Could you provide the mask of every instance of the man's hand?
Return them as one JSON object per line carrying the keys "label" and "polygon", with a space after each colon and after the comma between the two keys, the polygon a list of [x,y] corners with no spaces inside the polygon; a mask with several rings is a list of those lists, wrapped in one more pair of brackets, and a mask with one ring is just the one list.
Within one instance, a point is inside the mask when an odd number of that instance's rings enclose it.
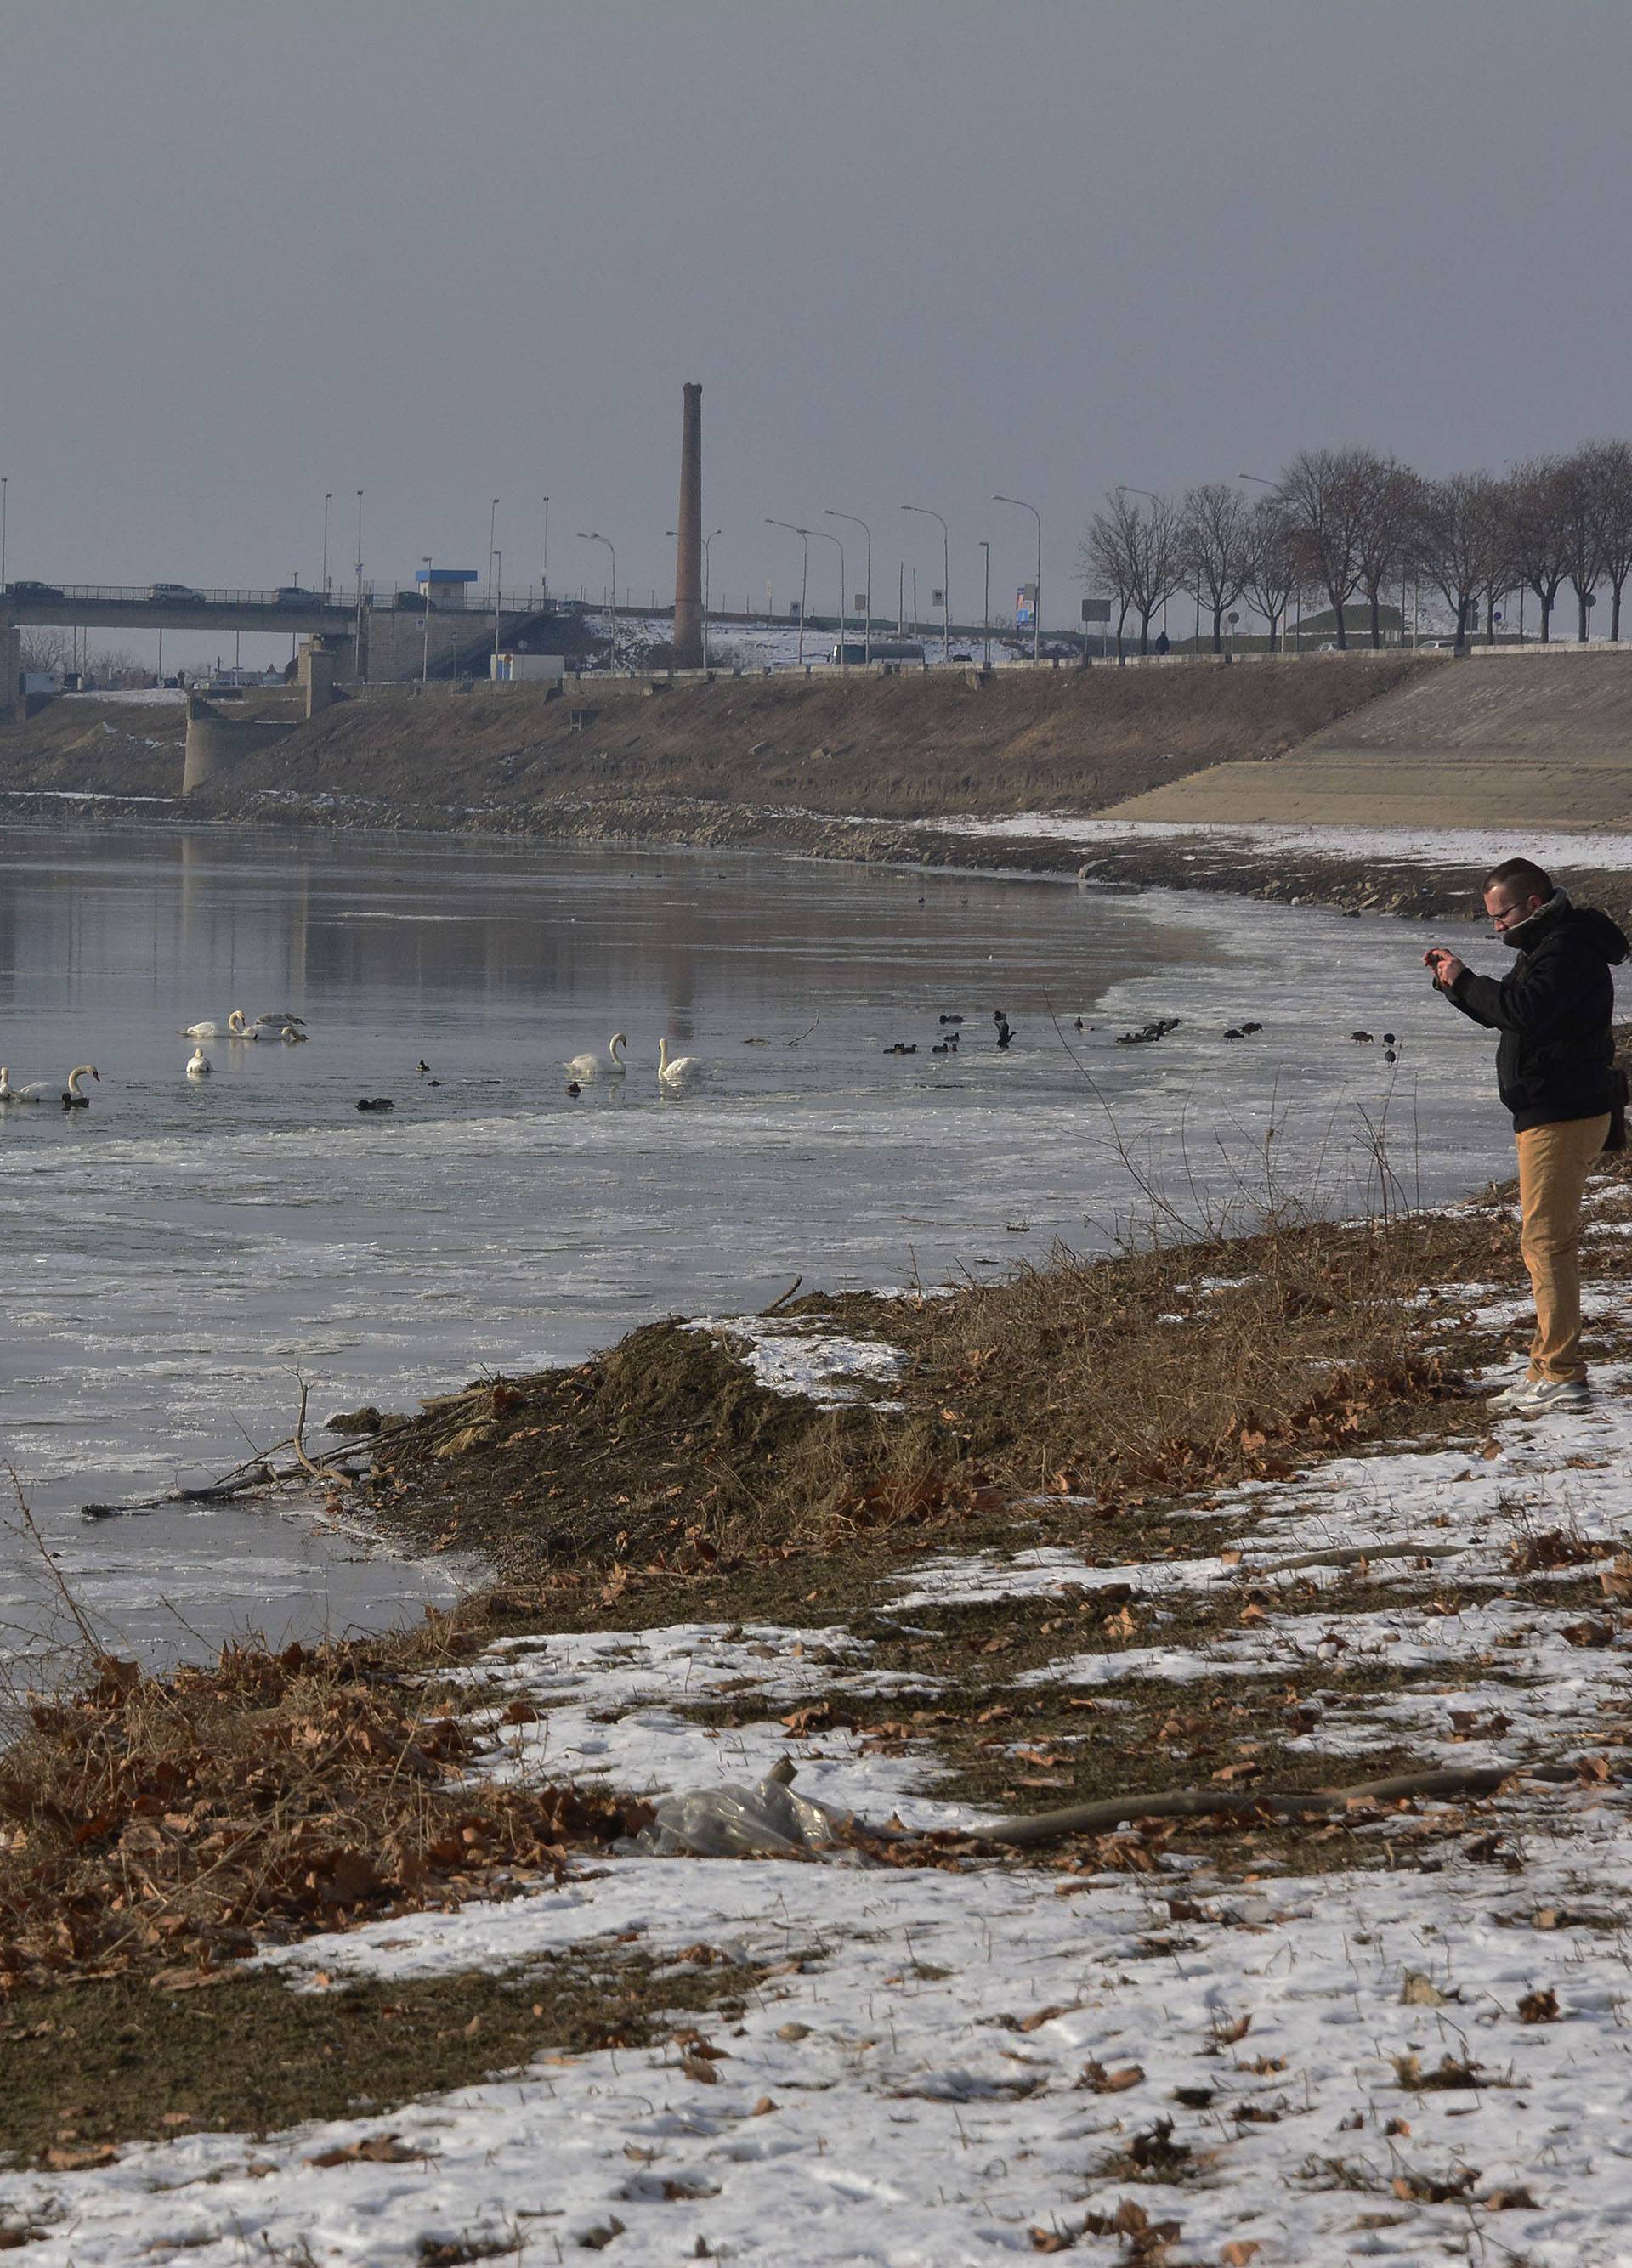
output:
{"label": "man's hand", "polygon": [[1465,970],[1466,964],[1449,949],[1436,946],[1428,949],[1423,955],[1423,963],[1433,970],[1436,983],[1442,989],[1449,990]]}

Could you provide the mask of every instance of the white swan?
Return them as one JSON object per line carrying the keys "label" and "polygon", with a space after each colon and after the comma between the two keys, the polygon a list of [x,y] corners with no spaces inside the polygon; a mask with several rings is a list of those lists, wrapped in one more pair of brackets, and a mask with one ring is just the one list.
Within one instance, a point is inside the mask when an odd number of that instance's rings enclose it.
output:
{"label": "white swan", "polygon": [[230,1015],[225,1036],[231,1039],[244,1042],[254,1042],[270,1036],[270,1032],[262,1032],[258,1027],[248,1024],[242,1009],[234,1009]]}
{"label": "white swan", "polygon": [[602,1077],[620,1078],[625,1075],[626,1066],[618,1051],[628,1045],[626,1035],[620,1032],[614,1035],[609,1043],[609,1064],[603,1064],[599,1056],[587,1052],[575,1057],[565,1065],[571,1078],[582,1081],[594,1080]]}
{"label": "white swan", "polygon": [[[68,1111],[90,1111],[92,1096],[79,1094],[79,1079],[95,1079],[99,1087],[102,1081],[102,1074],[93,1064],[77,1064],[68,1074],[68,1083],[62,1090],[62,1107]],[[25,1086],[22,1093],[29,1096],[34,1094],[34,1088]],[[44,1094],[50,1094],[50,1088],[46,1082],[41,1082]]]}
{"label": "white swan", "polygon": [[705,1067],[700,1058],[689,1056],[681,1057],[671,1061],[668,1056],[668,1041],[664,1037],[660,1039],[658,1069],[660,1085],[672,1090],[689,1086],[696,1083],[704,1074]]}
{"label": "white swan", "polygon": [[304,1037],[304,1020],[291,1012],[268,1012],[261,1014],[255,1020],[253,1030],[280,1038],[285,1036],[288,1027],[295,1027],[300,1035]]}
{"label": "white swan", "polygon": [[186,1064],[186,1072],[188,1077],[196,1078],[210,1075],[212,1071],[213,1066],[204,1052],[202,1043],[196,1046],[194,1053]]}
{"label": "white swan", "polygon": [[234,1010],[226,1025],[210,1020],[199,1021],[181,1029],[181,1036],[190,1037],[196,1041],[241,1035],[242,1012]]}
{"label": "white swan", "polygon": [[284,1043],[290,1044],[303,1042],[308,1039],[307,1033],[292,1023],[288,1023],[283,1027],[278,1035]]}
{"label": "white swan", "polygon": [[0,1105],[8,1104],[18,1099],[14,1090],[10,1086],[8,1068],[0,1064]]}

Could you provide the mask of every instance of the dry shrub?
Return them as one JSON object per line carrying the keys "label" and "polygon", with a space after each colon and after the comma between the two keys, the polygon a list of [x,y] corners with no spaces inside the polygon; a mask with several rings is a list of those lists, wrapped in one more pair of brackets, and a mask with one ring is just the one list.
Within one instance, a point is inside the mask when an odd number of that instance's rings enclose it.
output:
{"label": "dry shrub", "polygon": [[1404,1401],[1429,1398],[1448,1383],[1407,1297],[1422,1283],[1422,1255],[1404,1233],[1313,1225],[1241,1241],[1143,1252],[1085,1264],[1061,1250],[1048,1266],[902,1314],[899,1329],[914,1352],[913,1396],[932,1399],[966,1467],[984,1467],[1001,1486],[1108,1498],[1271,1472],[1378,1431]]}
{"label": "dry shrub", "polygon": [[463,1778],[476,1749],[469,1731],[451,1716],[428,1710],[408,1684],[370,1670],[361,1648],[227,1649],[216,1665],[146,1676],[132,1663],[100,1656],[83,1692],[33,1706],[29,1727],[0,1758],[0,1988],[136,1968],[195,1982],[261,1940],[355,1925],[387,1911],[489,1893],[507,1875],[559,1874],[569,1845],[610,1841],[650,1817],[646,1808],[565,1786],[485,1786]]}

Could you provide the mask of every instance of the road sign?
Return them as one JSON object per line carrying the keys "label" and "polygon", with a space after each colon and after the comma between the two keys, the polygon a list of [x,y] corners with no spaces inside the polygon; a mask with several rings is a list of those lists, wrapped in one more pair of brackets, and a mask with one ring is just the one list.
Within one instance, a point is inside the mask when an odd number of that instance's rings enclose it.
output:
{"label": "road sign", "polygon": [[1111,618],[1111,601],[1107,599],[1083,599],[1081,604],[1081,620],[1083,624],[1108,624]]}

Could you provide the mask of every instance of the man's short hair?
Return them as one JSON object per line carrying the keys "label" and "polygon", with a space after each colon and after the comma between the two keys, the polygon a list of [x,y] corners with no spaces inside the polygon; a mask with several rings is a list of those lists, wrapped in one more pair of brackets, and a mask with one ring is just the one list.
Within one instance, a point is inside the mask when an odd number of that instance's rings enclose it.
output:
{"label": "man's short hair", "polygon": [[1523,902],[1532,897],[1549,902],[1554,895],[1554,886],[1547,873],[1533,862],[1521,857],[1501,862],[1488,873],[1481,888],[1481,895],[1498,885],[1508,887]]}

